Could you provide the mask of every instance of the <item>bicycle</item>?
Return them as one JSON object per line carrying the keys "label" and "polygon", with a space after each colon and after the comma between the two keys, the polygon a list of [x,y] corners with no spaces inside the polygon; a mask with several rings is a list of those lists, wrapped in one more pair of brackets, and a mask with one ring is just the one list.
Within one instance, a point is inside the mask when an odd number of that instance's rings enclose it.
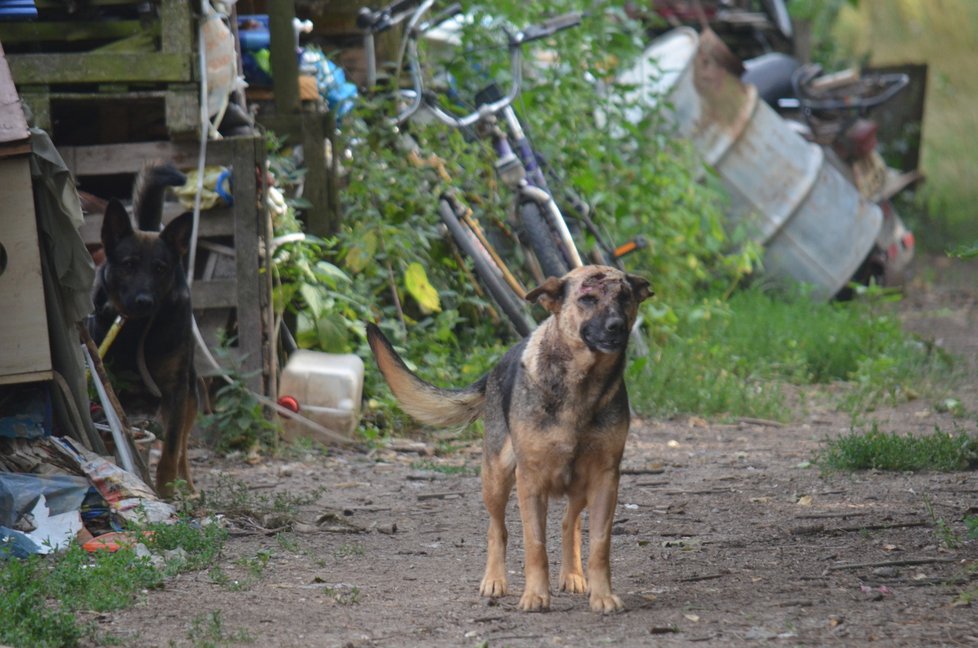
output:
{"label": "bicycle", "polygon": [[[428,30],[456,16],[461,10],[457,3],[424,21],[435,0],[424,0],[414,9],[415,0],[400,0],[380,10],[361,9],[357,23],[363,31],[367,56],[368,83],[376,83],[376,63],[373,44],[374,35],[406,21],[396,70],[404,63],[411,77],[411,88],[399,91],[408,103],[393,120],[396,125],[403,125],[422,112],[453,128],[466,129],[491,142],[497,174],[503,184],[515,192],[515,213],[521,234],[520,245],[531,253],[535,279],[539,282],[549,276],[561,276],[571,269],[584,265],[570,228],[549,187],[542,158],[532,148],[523,126],[512,106],[522,84],[522,49],[524,45],[577,25],[582,18],[579,12],[563,14],[515,33],[506,32],[511,78],[508,90],[504,95],[494,83],[476,95],[476,110],[462,115],[450,114],[439,105],[439,95],[425,86],[423,69],[418,52],[418,39]],[[526,289],[494,246],[471,210],[453,190],[439,195],[438,213],[457,247],[472,260],[478,279],[521,336],[527,335],[535,323],[524,300]],[[644,241],[634,241],[618,249],[611,248],[591,219],[588,205],[572,192],[566,190],[564,197],[574,209],[579,228],[588,231],[597,242],[597,261],[620,266],[619,256],[641,246]],[[447,174],[436,158],[424,158],[416,145],[408,144],[409,154],[417,164],[425,163],[436,167],[443,180],[449,181]]]}

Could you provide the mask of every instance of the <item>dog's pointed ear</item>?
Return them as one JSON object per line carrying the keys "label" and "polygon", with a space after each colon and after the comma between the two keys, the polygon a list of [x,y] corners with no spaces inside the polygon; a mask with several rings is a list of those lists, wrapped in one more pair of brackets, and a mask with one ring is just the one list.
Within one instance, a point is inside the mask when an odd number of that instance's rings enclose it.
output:
{"label": "dog's pointed ear", "polygon": [[649,281],[637,275],[628,274],[627,279],[635,295],[636,303],[640,303],[646,299],[650,298],[655,294],[652,289]]}
{"label": "dog's pointed ear", "polygon": [[103,247],[108,255],[109,250],[114,249],[120,240],[132,234],[134,230],[128,213],[122,203],[114,199],[107,204],[104,214],[101,229],[101,236]]}
{"label": "dog's pointed ear", "polygon": [[560,310],[564,300],[565,284],[564,280],[554,277],[549,277],[542,285],[530,291],[525,295],[525,299],[532,303],[538,303],[548,311],[555,314]]}
{"label": "dog's pointed ear", "polygon": [[193,212],[185,212],[168,223],[160,235],[165,242],[178,252],[181,257],[185,256],[189,252],[193,226]]}

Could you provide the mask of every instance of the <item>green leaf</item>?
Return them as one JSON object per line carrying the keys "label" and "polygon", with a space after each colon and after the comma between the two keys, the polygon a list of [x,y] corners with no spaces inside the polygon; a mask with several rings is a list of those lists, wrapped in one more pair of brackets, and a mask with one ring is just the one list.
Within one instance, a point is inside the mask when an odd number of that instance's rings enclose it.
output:
{"label": "green leaf", "polygon": [[438,292],[431,284],[428,279],[425,269],[420,263],[415,262],[409,265],[406,270],[404,276],[406,289],[418,303],[422,310],[426,313],[441,312],[441,307]]}
{"label": "green leaf", "polygon": [[378,246],[378,238],[376,232],[371,230],[362,235],[349,249],[345,258],[345,263],[352,271],[357,273],[361,272],[374,260]]}

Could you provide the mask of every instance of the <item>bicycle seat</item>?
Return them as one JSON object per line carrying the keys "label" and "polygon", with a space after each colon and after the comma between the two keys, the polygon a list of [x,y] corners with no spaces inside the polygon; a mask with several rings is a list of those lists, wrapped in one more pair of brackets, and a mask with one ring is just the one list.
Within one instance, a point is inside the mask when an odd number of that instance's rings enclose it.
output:
{"label": "bicycle seat", "polygon": [[745,71],[741,77],[742,81],[755,86],[761,99],[774,108],[778,109],[778,99],[794,97],[794,93],[791,80],[793,74],[801,65],[800,61],[786,54],[775,52],[771,52],[744,61]]}

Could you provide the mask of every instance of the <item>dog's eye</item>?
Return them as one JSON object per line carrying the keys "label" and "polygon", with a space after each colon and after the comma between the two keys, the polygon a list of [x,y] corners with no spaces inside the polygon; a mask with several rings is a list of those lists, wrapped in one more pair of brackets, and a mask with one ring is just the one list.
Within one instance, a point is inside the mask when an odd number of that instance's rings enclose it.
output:
{"label": "dog's eye", "polygon": [[582,296],[578,299],[578,303],[584,306],[593,306],[598,302],[598,298],[593,295],[587,294]]}
{"label": "dog's eye", "polygon": [[136,259],[129,258],[123,260],[121,264],[123,270],[128,273],[132,273],[138,271],[139,264]]}
{"label": "dog's eye", "polygon": [[157,275],[164,276],[169,272],[169,267],[166,263],[159,262],[154,265],[154,271]]}

